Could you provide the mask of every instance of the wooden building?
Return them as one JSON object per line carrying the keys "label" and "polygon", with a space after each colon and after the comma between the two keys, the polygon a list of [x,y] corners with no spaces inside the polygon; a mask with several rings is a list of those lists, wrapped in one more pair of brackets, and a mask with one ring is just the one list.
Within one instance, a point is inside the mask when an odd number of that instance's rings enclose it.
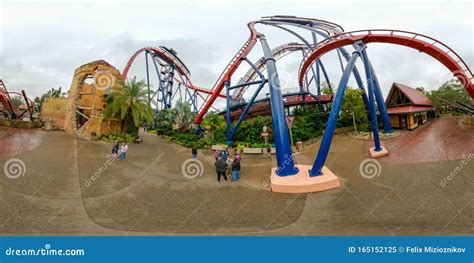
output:
{"label": "wooden building", "polygon": [[425,123],[431,118],[435,117],[435,108],[431,100],[422,92],[415,89],[399,83],[393,83],[386,100],[386,106],[392,128],[407,129],[412,130]]}

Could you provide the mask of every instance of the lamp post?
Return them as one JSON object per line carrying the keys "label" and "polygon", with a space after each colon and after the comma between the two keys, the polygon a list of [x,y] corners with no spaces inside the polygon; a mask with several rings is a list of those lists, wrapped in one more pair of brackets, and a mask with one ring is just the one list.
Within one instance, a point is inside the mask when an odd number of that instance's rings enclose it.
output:
{"label": "lamp post", "polygon": [[[355,112],[353,111],[351,111],[351,114],[353,122],[354,130],[356,136],[357,134],[357,128],[355,118]],[[346,110],[346,113],[350,112],[348,111],[350,110]]]}

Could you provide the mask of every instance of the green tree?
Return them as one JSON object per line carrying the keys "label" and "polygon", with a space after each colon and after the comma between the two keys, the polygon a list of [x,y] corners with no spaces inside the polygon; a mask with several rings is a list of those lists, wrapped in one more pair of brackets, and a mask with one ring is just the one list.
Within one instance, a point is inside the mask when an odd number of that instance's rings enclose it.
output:
{"label": "green tree", "polygon": [[353,114],[357,125],[363,124],[363,125],[367,124],[368,120],[366,108],[364,102],[362,98],[363,91],[360,89],[356,89],[348,87],[345,92],[344,96],[344,100],[341,109],[339,122],[339,126],[346,127],[353,125]]}
{"label": "green tree", "polygon": [[470,105],[472,103],[469,95],[463,86],[457,79],[453,79],[444,83],[443,85],[436,90],[430,91],[432,92],[427,93],[428,98],[430,98],[438,109],[443,109],[443,103],[438,98],[454,103],[457,101]]}
{"label": "green tree", "polygon": [[177,124],[179,130],[185,132],[190,131],[191,129],[192,122],[195,116],[196,115],[192,112],[190,104],[185,102],[179,101],[178,101],[172,111],[175,116],[175,124]]}
{"label": "green tree", "polygon": [[416,90],[422,92],[424,94],[426,94],[426,92],[424,88],[425,87],[417,87]]}
{"label": "green tree", "polygon": [[172,127],[176,120],[176,116],[172,110],[170,109],[163,109],[158,112],[157,117],[157,131],[161,134],[165,133],[172,130]]}
{"label": "green tree", "polygon": [[267,138],[269,143],[273,141],[272,126],[272,118],[269,116],[258,116],[248,120],[243,121],[240,126],[235,137],[235,141],[243,141],[253,143],[264,143],[265,139],[261,135],[264,126],[267,126],[267,132],[269,133],[269,137]]}
{"label": "green tree", "polygon": [[13,108],[16,109],[18,109],[21,105],[25,104],[23,97],[19,95],[16,96],[12,97],[11,96],[10,101],[11,103]]}
{"label": "green tree", "polygon": [[107,101],[109,102],[104,112],[105,117],[114,117],[118,116],[122,122],[122,133],[124,136],[127,132],[137,136],[141,120],[145,119],[149,123],[151,123],[153,119],[153,110],[148,104],[146,85],[144,81],[145,80],[137,81],[135,76],[131,81],[129,80],[125,83],[121,83],[122,88],[118,90],[112,90]]}
{"label": "green tree", "polygon": [[226,127],[226,122],[224,118],[224,116],[217,114],[207,114],[203,120],[202,125],[205,129],[208,129],[211,135],[212,141],[214,141],[216,133],[221,131],[225,129]]}
{"label": "green tree", "polygon": [[330,95],[336,94],[335,93],[335,88],[333,84],[331,83],[323,82],[321,85],[321,94]]}
{"label": "green tree", "polygon": [[67,95],[67,93],[66,92],[62,92],[62,87],[60,87],[57,89],[53,88],[45,93],[40,96],[42,97],[35,97],[34,102],[35,102],[36,110],[37,111],[41,111],[41,108],[43,103],[46,98],[52,98],[63,97]]}
{"label": "green tree", "polygon": [[294,142],[299,141],[304,141],[318,136],[322,134],[322,131],[327,120],[327,115],[324,109],[324,105],[304,105],[294,110],[294,114],[295,118],[293,124],[292,131]]}

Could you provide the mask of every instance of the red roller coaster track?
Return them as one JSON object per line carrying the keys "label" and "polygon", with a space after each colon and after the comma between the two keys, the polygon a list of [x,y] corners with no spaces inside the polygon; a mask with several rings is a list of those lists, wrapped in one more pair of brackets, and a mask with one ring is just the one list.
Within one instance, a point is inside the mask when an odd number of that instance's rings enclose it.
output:
{"label": "red roller coaster track", "polygon": [[412,48],[429,55],[440,62],[449,69],[465,88],[473,99],[474,97],[474,81],[472,72],[466,64],[458,54],[446,45],[436,39],[423,35],[411,32],[394,30],[376,29],[371,30],[362,30],[342,33],[326,39],[318,43],[316,47],[300,65],[298,83],[302,85],[307,72],[310,66],[321,56],[328,52],[347,45],[352,45],[356,41],[361,41],[366,44],[369,43],[386,43],[400,45]]}
{"label": "red roller coaster track", "polygon": [[[3,110],[4,110],[11,113],[14,117],[19,118],[17,119],[22,118],[25,113],[29,112],[31,117],[34,112],[35,105],[34,101],[28,98],[23,90],[22,91],[21,93],[8,91],[2,79],[0,79],[0,105],[3,105]],[[17,110],[21,110],[20,106],[16,109],[12,103],[10,95],[12,94],[23,97],[26,105],[26,109],[23,110],[23,112],[17,112]]]}
{"label": "red roller coaster track", "polygon": [[[161,58],[162,58],[168,62],[174,64],[181,75],[182,74],[191,85],[185,85],[189,88],[203,93],[209,94],[213,94],[210,90],[198,87],[193,85],[189,78],[190,74],[188,70],[181,61],[165,50],[166,49],[155,47],[144,47],[135,52],[132,56],[128,61],[122,73],[122,80],[126,80],[129,71],[133,63],[137,56],[143,52],[147,52],[147,51],[159,54]],[[224,95],[220,97],[225,97]]]}
{"label": "red roller coaster track", "polygon": [[248,27],[250,31],[250,36],[246,42],[229,63],[224,70],[214,85],[211,95],[205,101],[194,121],[194,123],[199,124],[201,123],[205,115],[219,95],[224,87],[225,81],[229,80],[233,74],[237,69],[241,63],[243,58],[245,58],[254,46],[257,40],[257,32],[254,27],[254,22],[248,23]]}

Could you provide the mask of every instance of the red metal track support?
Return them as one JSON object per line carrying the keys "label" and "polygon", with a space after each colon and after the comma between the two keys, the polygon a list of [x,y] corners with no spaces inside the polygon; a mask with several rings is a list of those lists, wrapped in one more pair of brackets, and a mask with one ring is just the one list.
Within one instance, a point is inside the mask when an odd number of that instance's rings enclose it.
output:
{"label": "red metal track support", "polygon": [[254,22],[247,24],[250,31],[250,37],[229,63],[219,77],[214,86],[212,90],[212,93],[208,99],[204,103],[202,107],[196,117],[193,123],[199,124],[201,123],[205,115],[219,95],[224,87],[225,81],[230,80],[232,75],[237,69],[241,63],[243,58],[245,58],[254,46],[257,40],[257,33],[254,27]]}

